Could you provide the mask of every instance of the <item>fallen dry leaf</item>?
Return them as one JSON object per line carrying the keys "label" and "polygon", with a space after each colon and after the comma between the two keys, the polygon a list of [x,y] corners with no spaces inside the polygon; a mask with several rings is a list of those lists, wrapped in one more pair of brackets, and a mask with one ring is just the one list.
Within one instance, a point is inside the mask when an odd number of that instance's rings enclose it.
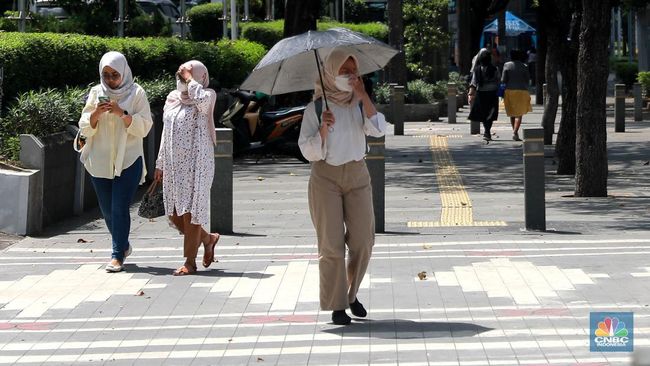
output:
{"label": "fallen dry leaf", "polygon": [[260,176],[258,176],[257,179],[258,181],[262,181],[266,179],[265,178]]}
{"label": "fallen dry leaf", "polygon": [[77,243],[88,243],[88,241],[82,238],[79,238],[77,241]]}
{"label": "fallen dry leaf", "polygon": [[264,360],[264,359],[260,357],[257,357],[257,362],[265,361]]}
{"label": "fallen dry leaf", "polygon": [[418,273],[418,276],[420,280],[425,280],[427,279],[427,275],[425,271],[423,271]]}
{"label": "fallen dry leaf", "polygon": [[143,296],[145,294],[144,291],[141,290],[137,292],[136,295],[137,296]]}
{"label": "fallen dry leaf", "polygon": [[425,249],[431,249],[432,247],[432,245],[428,244],[424,244],[423,247]]}
{"label": "fallen dry leaf", "polygon": [[296,176],[296,174],[292,172],[288,175],[292,176]]}

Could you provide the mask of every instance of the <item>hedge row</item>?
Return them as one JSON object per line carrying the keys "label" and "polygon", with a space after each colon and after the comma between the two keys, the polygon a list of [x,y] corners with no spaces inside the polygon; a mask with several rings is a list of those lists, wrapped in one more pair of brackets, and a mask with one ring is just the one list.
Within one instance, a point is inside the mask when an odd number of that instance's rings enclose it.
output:
{"label": "hedge row", "polygon": [[74,86],[85,86],[98,81],[98,62],[105,52],[112,50],[124,53],[128,60],[134,75],[142,80],[154,79],[162,75],[172,75],[181,63],[191,59],[196,59],[205,63],[209,70],[213,86],[222,87],[230,87],[240,84],[266,52],[262,46],[245,40],[211,43],[184,41],[173,38],[103,38],[91,36],[47,33],[34,34],[24,33],[0,33],[0,65],[4,66],[5,74],[4,87],[6,100],[10,100],[22,92],[47,88],[62,88]]}
{"label": "hedge row", "polygon": [[192,39],[196,41],[207,41],[221,38],[223,34],[223,28],[219,20],[222,16],[223,12],[223,3],[208,3],[192,7],[186,14],[190,22],[191,34]]}
{"label": "hedge row", "polygon": [[[251,41],[259,43],[263,45],[268,49],[283,38],[284,20],[269,22],[258,22],[242,23],[242,37]],[[352,24],[348,23],[325,22],[319,22],[317,26],[319,30],[325,30],[336,27],[340,27],[347,28],[351,30],[371,36],[384,42],[388,41],[388,28],[385,24],[377,23]]]}

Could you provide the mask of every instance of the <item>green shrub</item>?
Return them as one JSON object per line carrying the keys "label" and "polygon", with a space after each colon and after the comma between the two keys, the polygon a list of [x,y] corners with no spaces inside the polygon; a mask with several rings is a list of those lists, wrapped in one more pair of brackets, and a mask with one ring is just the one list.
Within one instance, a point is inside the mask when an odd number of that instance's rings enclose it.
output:
{"label": "green shrub", "polygon": [[[269,22],[251,22],[242,24],[242,37],[252,41],[262,43],[268,50],[275,44],[283,38],[284,20]],[[340,27],[346,28],[363,34],[371,36],[386,43],[388,39],[388,28],[385,24],[377,23],[367,23],[361,24],[341,23],[329,21],[325,22],[318,22],[318,30],[326,30],[331,28]]]}
{"label": "green shrub", "polygon": [[151,106],[157,106],[164,105],[167,96],[170,92],[176,88],[176,82],[174,77],[167,75],[161,75],[161,76],[153,80],[136,81],[146,92],[148,100]]}
{"label": "green shrub", "polygon": [[17,13],[12,11],[5,11],[4,16],[0,18],[0,31],[13,32],[18,31],[18,26],[16,21],[11,19],[8,19],[8,17],[17,15]]}
{"label": "green shrub", "polygon": [[172,36],[172,29],[171,24],[162,17],[159,12],[155,12],[154,15],[142,14],[133,18],[127,23],[125,31],[126,35],[132,37],[162,36]]}
{"label": "green shrub", "polygon": [[78,120],[85,101],[84,98],[85,90],[80,88],[73,88],[64,91],[52,89],[48,89],[41,91],[31,91],[21,94],[10,107],[3,121],[2,131],[5,135],[32,134],[39,137],[62,131],[69,124],[76,124]]}
{"label": "green shrub", "polygon": [[390,101],[390,88],[388,83],[380,83],[375,86],[373,90],[374,98],[376,103],[381,104],[388,104]]}
{"label": "green shrub", "polygon": [[214,85],[225,87],[241,84],[247,75],[264,55],[264,47],[246,40],[211,43],[184,41],[174,38],[103,38],[91,36],[44,33],[40,34],[28,33],[0,33],[0,62],[5,68],[5,100],[9,101],[21,92],[43,88],[64,88],[68,86],[84,86],[98,81],[98,63],[102,55],[109,50],[120,51],[126,55],[134,75],[143,80],[154,79],[161,75],[173,75],[181,63],[193,59],[203,62],[209,70]]}
{"label": "green shrub", "polygon": [[223,29],[221,21],[219,21],[223,14],[223,8],[222,3],[209,3],[207,4],[199,5],[192,8],[187,12],[187,16],[190,22],[191,35],[193,40],[200,41],[207,41],[219,39],[223,36]]}
{"label": "green shrub", "polygon": [[376,22],[374,23],[369,23],[355,24],[349,23],[327,22],[318,22],[318,30],[324,30],[337,27],[341,27],[349,29],[353,31],[367,35],[386,43],[388,42],[388,26],[385,24]]}
{"label": "green shrub", "polygon": [[408,89],[405,100],[409,103],[422,104],[433,103],[436,99],[434,95],[435,87],[433,84],[429,84],[422,80],[414,80],[407,83],[407,89]]}
{"label": "green shrub", "polygon": [[625,84],[629,89],[636,80],[638,71],[638,67],[637,63],[623,62],[616,62],[614,68],[617,79],[621,82]]}
{"label": "green shrub", "polygon": [[283,34],[284,20],[277,20],[279,21],[265,22],[256,22],[244,23],[242,27],[242,37],[251,41],[259,43],[268,49],[272,48],[278,41],[282,39]]}
{"label": "green shrub", "polygon": [[448,83],[455,83],[457,86],[457,94],[461,95],[467,93],[468,89],[467,81],[466,81],[465,77],[463,77],[457,72],[450,72],[448,77],[449,77]]}
{"label": "green shrub", "polygon": [[637,77],[637,81],[641,84],[645,97],[650,97],[650,71],[645,71],[647,72],[639,72]]}

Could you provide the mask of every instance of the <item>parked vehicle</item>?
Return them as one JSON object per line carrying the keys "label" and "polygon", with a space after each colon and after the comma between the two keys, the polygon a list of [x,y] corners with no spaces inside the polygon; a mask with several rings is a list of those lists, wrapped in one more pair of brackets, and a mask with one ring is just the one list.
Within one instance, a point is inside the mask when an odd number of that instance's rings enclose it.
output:
{"label": "parked vehicle", "polygon": [[58,20],[64,20],[69,18],[70,14],[62,7],[58,5],[55,1],[49,0],[36,0],[31,7],[31,11],[37,14],[44,16],[52,16]]}
{"label": "parked vehicle", "polygon": [[160,14],[163,18],[171,24],[173,34],[181,34],[181,28],[180,24],[176,23],[181,16],[180,12],[176,5],[170,0],[136,0],[136,3],[145,14],[152,15],[156,13]]}
{"label": "parked vehicle", "polygon": [[301,106],[271,111],[263,112],[263,108],[268,102],[268,96],[259,97],[254,93],[238,90],[230,93],[235,99],[221,117],[218,123],[233,130],[233,152],[235,157],[247,154],[263,155],[277,153],[293,156],[304,162],[308,162],[302,155],[298,146],[298,139],[305,106]]}

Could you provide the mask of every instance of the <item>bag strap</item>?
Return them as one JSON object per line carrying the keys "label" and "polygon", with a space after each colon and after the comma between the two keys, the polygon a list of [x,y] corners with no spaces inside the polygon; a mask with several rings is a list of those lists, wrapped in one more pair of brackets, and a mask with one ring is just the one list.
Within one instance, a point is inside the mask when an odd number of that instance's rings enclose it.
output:
{"label": "bag strap", "polygon": [[145,194],[150,196],[151,195],[154,193],[158,185],[159,181],[157,180],[153,180],[153,181],[147,190]]}
{"label": "bag strap", "polygon": [[79,153],[83,150],[83,146],[81,144],[80,146],[81,134],[81,129],[78,130],[73,142],[73,147],[74,151]]}
{"label": "bag strap", "polygon": [[[319,129],[322,123],[321,119],[322,109],[322,105],[323,103],[322,98],[317,98],[319,99],[314,100],[315,112],[317,116],[319,123]],[[362,121],[365,119],[363,113],[363,104],[360,100],[359,104],[360,112],[361,110]]]}

